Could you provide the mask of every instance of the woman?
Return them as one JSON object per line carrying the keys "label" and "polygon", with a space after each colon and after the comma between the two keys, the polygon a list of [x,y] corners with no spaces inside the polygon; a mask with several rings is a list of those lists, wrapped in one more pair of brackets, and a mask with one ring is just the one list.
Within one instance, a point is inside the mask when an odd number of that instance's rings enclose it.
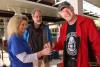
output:
{"label": "woman", "polygon": [[42,56],[51,54],[50,53],[50,48],[49,47],[45,48],[42,50],[35,53],[30,53],[32,52],[30,47],[27,43],[23,38],[23,34],[25,30],[27,23],[28,20],[26,16],[22,15],[16,15],[14,16],[10,19],[7,27],[8,37],[8,50],[11,63],[11,67],[33,67],[32,62],[36,60],[39,60],[37,59],[41,57]]}

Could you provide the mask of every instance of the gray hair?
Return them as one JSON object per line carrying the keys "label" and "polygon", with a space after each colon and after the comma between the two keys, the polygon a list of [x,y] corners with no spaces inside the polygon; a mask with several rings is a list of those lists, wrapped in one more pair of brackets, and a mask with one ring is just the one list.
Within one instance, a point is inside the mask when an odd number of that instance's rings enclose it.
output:
{"label": "gray hair", "polygon": [[34,16],[35,12],[37,11],[41,13],[41,10],[37,8],[36,8],[32,10],[31,15],[32,16]]}

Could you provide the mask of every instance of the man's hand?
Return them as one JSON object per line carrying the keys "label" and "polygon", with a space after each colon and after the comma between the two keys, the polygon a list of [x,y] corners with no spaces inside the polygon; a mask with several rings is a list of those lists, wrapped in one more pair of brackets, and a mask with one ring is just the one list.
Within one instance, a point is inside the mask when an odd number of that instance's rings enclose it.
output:
{"label": "man's hand", "polygon": [[50,42],[49,42],[45,44],[44,43],[44,48],[51,48]]}

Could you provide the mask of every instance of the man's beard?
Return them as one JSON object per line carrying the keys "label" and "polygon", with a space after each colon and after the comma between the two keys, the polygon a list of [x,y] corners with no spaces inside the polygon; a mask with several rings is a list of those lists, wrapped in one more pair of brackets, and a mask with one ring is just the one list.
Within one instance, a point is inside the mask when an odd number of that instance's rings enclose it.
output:
{"label": "man's beard", "polygon": [[35,28],[39,28],[39,27],[41,23],[39,21],[38,23],[34,23]]}

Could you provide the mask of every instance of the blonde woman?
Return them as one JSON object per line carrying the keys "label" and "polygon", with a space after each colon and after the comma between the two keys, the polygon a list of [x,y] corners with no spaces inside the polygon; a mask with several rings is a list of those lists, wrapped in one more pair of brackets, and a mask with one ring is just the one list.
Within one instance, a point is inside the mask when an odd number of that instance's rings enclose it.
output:
{"label": "blonde woman", "polygon": [[26,16],[22,15],[16,15],[14,16],[10,19],[7,27],[8,37],[8,48],[9,56],[11,63],[11,67],[33,67],[32,62],[36,60],[39,60],[37,59],[44,55],[49,55],[50,53],[50,49],[49,48],[45,48],[42,50],[35,53],[30,53],[32,52],[30,47],[27,43],[23,38],[23,33],[25,30],[27,23],[28,20]]}

